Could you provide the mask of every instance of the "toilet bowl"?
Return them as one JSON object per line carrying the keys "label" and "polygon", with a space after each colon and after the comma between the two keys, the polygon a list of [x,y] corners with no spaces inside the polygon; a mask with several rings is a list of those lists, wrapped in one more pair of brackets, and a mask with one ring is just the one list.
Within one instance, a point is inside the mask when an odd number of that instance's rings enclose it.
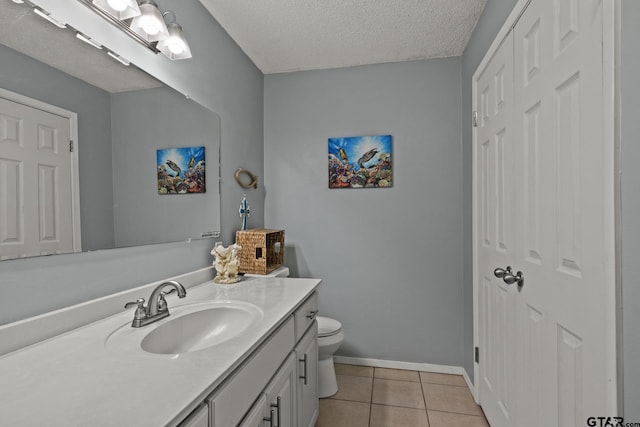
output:
{"label": "toilet bowl", "polygon": [[334,395],[338,390],[333,360],[333,356],[343,342],[344,336],[341,323],[335,319],[319,316],[317,317],[318,327],[318,390],[320,398],[328,397]]}

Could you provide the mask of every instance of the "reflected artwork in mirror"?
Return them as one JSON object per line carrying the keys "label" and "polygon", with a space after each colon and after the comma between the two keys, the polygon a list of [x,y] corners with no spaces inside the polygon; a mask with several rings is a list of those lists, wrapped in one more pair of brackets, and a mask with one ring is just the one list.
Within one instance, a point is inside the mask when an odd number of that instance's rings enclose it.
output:
{"label": "reflected artwork in mirror", "polygon": [[[220,118],[217,114],[187,98],[134,66],[125,67],[94,47],[77,39],[73,31],[58,28],[41,19],[25,5],[2,1],[0,17],[0,103],[6,101],[21,105],[34,101],[37,109],[68,112],[75,120],[61,126],[69,133],[69,142],[64,132],[52,131],[53,127],[36,125],[36,146],[51,140],[51,150],[76,158],[77,164],[68,166],[68,179],[46,161],[36,168],[34,183],[36,196],[23,193],[29,177],[19,175],[27,169],[5,154],[8,146],[0,139],[0,174],[4,187],[0,194],[0,224],[13,224],[0,227],[0,259],[83,251],[172,242],[218,235],[220,228],[220,200],[217,182],[219,175]],[[158,149],[175,146],[178,141],[180,146],[204,147],[207,154],[206,192],[192,194],[185,198],[162,197],[158,192],[157,167],[154,160]],[[71,216],[69,229],[76,244],[60,249],[15,249],[29,232],[37,240],[55,241],[61,232],[56,226],[67,216]],[[25,137],[20,132],[25,121],[5,103],[0,114],[0,127],[13,130],[17,140]],[[69,215],[62,210],[56,181],[68,181],[71,189]],[[26,204],[25,198],[36,198],[35,204]]]}

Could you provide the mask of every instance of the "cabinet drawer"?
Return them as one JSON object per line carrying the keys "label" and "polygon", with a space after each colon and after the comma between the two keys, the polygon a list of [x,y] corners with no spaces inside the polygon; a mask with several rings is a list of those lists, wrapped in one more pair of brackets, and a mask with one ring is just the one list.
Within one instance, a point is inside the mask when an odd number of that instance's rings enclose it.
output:
{"label": "cabinet drawer", "polygon": [[313,323],[318,312],[318,302],[317,293],[315,292],[309,296],[301,306],[295,311],[295,337],[297,343],[300,340],[309,327]]}
{"label": "cabinet drawer", "polygon": [[218,427],[236,426],[257,398],[293,348],[294,344],[294,320],[290,317],[278,331],[274,333],[252,357],[235,372],[237,372],[220,391],[216,393],[210,400],[210,407],[212,411],[213,426]]}

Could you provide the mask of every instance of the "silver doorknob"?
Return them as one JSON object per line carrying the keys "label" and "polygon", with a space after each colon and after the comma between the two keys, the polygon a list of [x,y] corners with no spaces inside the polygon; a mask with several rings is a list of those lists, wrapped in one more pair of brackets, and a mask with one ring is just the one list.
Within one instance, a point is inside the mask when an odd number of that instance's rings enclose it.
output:
{"label": "silver doorknob", "polygon": [[510,266],[507,266],[506,269],[498,268],[497,267],[494,271],[494,276],[498,278],[503,278],[506,276],[504,275],[511,274],[512,272],[512,270]]}
{"label": "silver doorknob", "polygon": [[514,283],[517,283],[518,287],[523,287],[524,281],[524,277],[523,272],[519,271],[514,275],[510,273],[504,275],[503,280],[506,284],[510,285]]}

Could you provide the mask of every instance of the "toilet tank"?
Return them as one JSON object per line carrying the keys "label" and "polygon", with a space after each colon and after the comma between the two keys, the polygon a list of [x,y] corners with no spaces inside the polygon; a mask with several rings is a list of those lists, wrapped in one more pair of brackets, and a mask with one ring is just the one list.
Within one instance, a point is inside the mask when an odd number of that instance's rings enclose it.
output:
{"label": "toilet tank", "polygon": [[280,267],[273,271],[265,275],[259,274],[248,273],[243,276],[247,277],[289,277],[290,273],[289,268],[284,266],[280,266]]}

